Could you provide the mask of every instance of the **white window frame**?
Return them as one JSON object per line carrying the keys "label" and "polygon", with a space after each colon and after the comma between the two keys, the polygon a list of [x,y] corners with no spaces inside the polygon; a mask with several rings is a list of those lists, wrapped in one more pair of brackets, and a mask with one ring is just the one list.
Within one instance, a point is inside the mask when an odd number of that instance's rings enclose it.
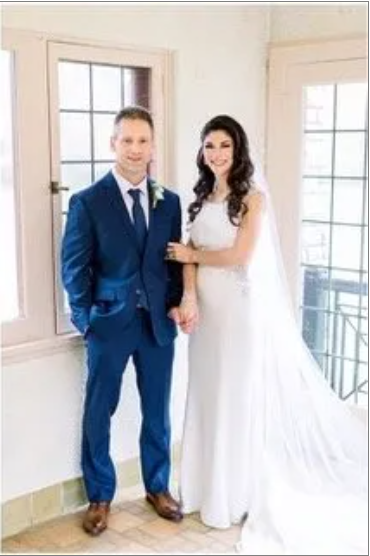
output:
{"label": "white window frame", "polygon": [[290,289],[298,315],[300,288],[300,241],[302,196],[301,179],[302,171],[301,164],[303,103],[302,98],[303,86],[309,84],[353,81],[366,79],[367,63],[367,40],[358,38],[335,41],[323,41],[315,43],[287,45],[271,45],[269,57],[267,138],[267,176],[274,204],[281,243],[283,257]]}
{"label": "white window frame", "polygon": [[60,219],[53,218],[53,210],[59,210],[60,196],[51,194],[50,183],[59,180],[59,131],[57,81],[57,63],[59,58],[74,60],[76,55],[92,62],[147,67],[151,69],[152,110],[155,125],[156,149],[156,178],[164,183],[169,183],[173,174],[170,130],[171,98],[171,53],[161,49],[142,49],[104,43],[72,39],[31,32],[2,29],[2,47],[15,53],[15,120],[17,124],[15,131],[15,142],[17,202],[17,225],[20,298],[22,302],[22,318],[2,324],[2,358],[4,363],[12,363],[29,357],[46,355],[78,345],[81,339],[69,323],[69,317],[60,311],[62,294],[59,265],[60,243]]}
{"label": "white window frame", "polygon": [[52,268],[50,261],[52,249],[49,186],[49,153],[47,87],[45,65],[46,45],[36,36],[21,32],[2,30],[2,47],[14,53],[14,119],[16,123],[14,157],[15,161],[16,215],[16,224],[19,298],[20,302],[20,317],[2,324],[2,346],[16,345],[25,342],[36,342],[50,336],[54,329],[54,316],[50,309],[53,305]]}

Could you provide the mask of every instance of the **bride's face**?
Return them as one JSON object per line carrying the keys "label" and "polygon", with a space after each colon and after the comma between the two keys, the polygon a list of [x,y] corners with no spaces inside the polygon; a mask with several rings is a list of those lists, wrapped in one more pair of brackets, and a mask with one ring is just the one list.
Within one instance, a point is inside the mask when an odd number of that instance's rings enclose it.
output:
{"label": "bride's face", "polygon": [[232,138],[225,132],[221,130],[217,130],[209,133],[205,138],[203,146],[203,151],[204,161],[214,174],[216,178],[227,178],[233,163],[234,149]]}

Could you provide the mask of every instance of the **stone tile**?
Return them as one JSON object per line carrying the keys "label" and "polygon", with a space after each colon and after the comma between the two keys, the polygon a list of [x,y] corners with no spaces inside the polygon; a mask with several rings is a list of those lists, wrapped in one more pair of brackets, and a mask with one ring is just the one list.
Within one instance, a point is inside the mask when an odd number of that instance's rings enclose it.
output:
{"label": "stone tile", "polygon": [[10,537],[2,541],[1,548],[1,552],[4,553],[24,553],[25,551],[25,546],[21,539],[17,536],[13,537]]}
{"label": "stone tile", "polygon": [[236,544],[240,539],[241,534],[241,530],[240,526],[233,526],[228,529],[224,530],[212,530],[207,533],[207,536],[212,538],[217,541],[227,544],[232,545]]}
{"label": "stone tile", "polygon": [[58,484],[35,492],[31,495],[32,513],[32,518],[33,524],[42,523],[63,514],[62,499],[62,489]]}
{"label": "stone tile", "polygon": [[134,503],[134,504],[125,505],[123,509],[130,512],[133,515],[138,517],[144,522],[152,521],[158,518],[157,514],[153,511],[153,508],[146,503],[145,505],[139,504]]}
{"label": "stone tile", "polygon": [[172,536],[179,534],[180,524],[175,523],[159,518],[158,519],[145,524],[137,529],[158,539],[166,539]]}
{"label": "stone tile", "polygon": [[124,537],[134,542],[142,545],[147,548],[152,549],[158,542],[158,538],[148,533],[141,528],[139,529],[134,529],[127,531],[121,535],[125,536]]}
{"label": "stone tile", "polygon": [[122,554],[137,554],[141,555],[151,554],[155,554],[154,550],[152,550],[149,548],[141,544],[133,542],[132,542],[120,548],[118,547],[115,553]]}
{"label": "stone tile", "polygon": [[62,493],[63,509],[65,513],[82,506],[87,503],[87,498],[83,482],[81,478],[77,478],[64,482],[62,486]]}
{"label": "stone tile", "polygon": [[213,541],[209,546],[210,553],[213,554],[224,554],[228,552],[230,552],[230,546],[229,546],[224,543],[217,541]]}
{"label": "stone tile", "polygon": [[185,518],[187,526],[187,528],[192,530],[197,531],[200,533],[205,533],[211,530],[211,528],[200,521],[199,514],[191,514],[190,516],[186,516]]}
{"label": "stone tile", "polygon": [[115,503],[112,507],[112,511],[109,521],[109,528],[98,537],[91,537],[82,530],[82,518],[85,511],[80,511],[54,520],[7,539],[3,543],[3,548],[7,553],[30,554],[36,553],[73,554],[166,554],[174,555],[181,554],[235,554],[235,543],[239,540],[240,526],[233,527],[227,530],[216,530],[204,525],[200,520],[199,514],[193,514],[185,517],[181,523],[175,523],[159,518],[140,493],[139,497],[130,501],[126,500]]}
{"label": "stone tile", "polygon": [[201,548],[205,548],[211,545],[214,541],[214,540],[203,533],[200,533],[196,531],[190,529],[188,530],[187,530],[182,533],[182,537],[186,539],[187,540],[197,543],[197,545]]}
{"label": "stone tile", "polygon": [[113,515],[109,519],[109,528],[114,530],[120,532],[120,533],[129,529],[135,528],[145,524],[145,521],[140,518],[140,517],[133,515],[127,511],[121,511]]}
{"label": "stone tile", "polygon": [[47,537],[49,542],[51,542],[59,547],[64,548],[70,545],[77,543],[82,543],[86,542],[86,538],[90,538],[83,530],[79,522],[75,523],[70,521],[63,521],[59,523],[55,523],[49,527],[44,527],[44,533]]}
{"label": "stone tile", "polygon": [[35,527],[30,529],[25,532],[19,534],[14,538],[21,546],[30,548],[35,549],[41,550],[42,548],[51,546],[52,544],[45,533],[44,533],[43,529],[39,527]]}
{"label": "stone tile", "polygon": [[185,538],[180,534],[179,534],[169,539],[160,541],[155,545],[155,549],[157,553],[164,554],[179,554],[177,553],[186,554],[193,554],[203,547],[196,543],[195,542]]}
{"label": "stone tile", "polygon": [[32,522],[32,515],[31,496],[26,495],[6,502],[2,505],[2,535],[4,538],[15,534],[31,526]]}

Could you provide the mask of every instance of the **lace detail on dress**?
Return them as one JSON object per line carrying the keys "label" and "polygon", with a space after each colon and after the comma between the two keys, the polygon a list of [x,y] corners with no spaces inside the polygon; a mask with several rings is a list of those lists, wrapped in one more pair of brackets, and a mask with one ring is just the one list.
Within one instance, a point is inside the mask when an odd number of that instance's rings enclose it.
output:
{"label": "lace detail on dress", "polygon": [[225,274],[233,277],[236,285],[239,289],[242,295],[245,296],[250,292],[251,281],[249,276],[247,267],[243,265],[238,265],[238,266],[227,268],[222,269],[222,272]]}

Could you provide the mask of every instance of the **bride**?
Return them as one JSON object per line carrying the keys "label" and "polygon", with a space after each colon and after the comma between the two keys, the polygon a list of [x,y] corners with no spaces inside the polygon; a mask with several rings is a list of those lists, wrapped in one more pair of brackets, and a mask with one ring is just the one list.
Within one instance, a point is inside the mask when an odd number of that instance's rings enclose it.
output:
{"label": "bride", "polygon": [[168,244],[168,258],[184,263],[185,291],[181,307],[184,332],[191,332],[189,344],[189,379],[181,462],[180,487],[184,513],[199,512],[203,522],[210,527],[227,528],[236,523],[243,523],[239,552],[250,554],[367,554],[367,428],[331,390],[301,337],[289,302],[268,191],[253,179],[254,168],[250,158],[247,137],[239,123],[229,116],[220,115],[210,120],[203,129],[198,157],[199,178],[194,189],[196,199],[188,208],[191,226],[189,246],[176,243]]}

